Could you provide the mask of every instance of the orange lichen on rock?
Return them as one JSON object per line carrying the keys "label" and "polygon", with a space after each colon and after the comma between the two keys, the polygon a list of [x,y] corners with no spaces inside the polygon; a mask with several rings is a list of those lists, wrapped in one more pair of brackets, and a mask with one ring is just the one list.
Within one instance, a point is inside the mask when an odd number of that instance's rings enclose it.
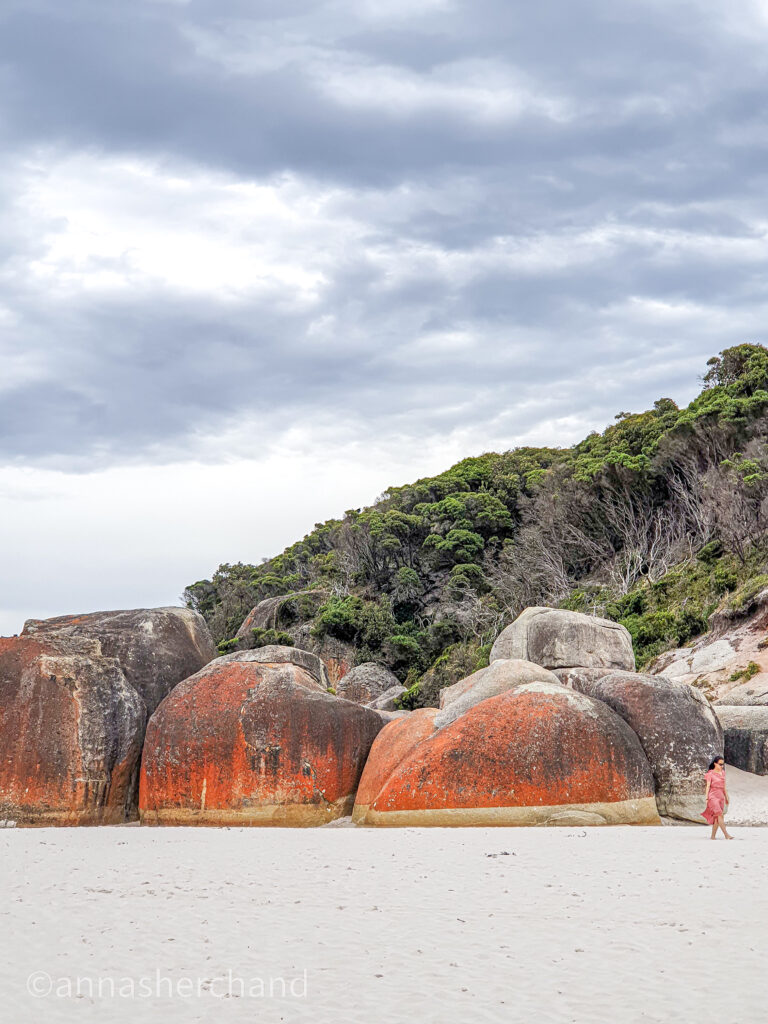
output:
{"label": "orange lichen on rock", "polygon": [[437,710],[431,708],[414,710],[410,715],[392,721],[386,725],[376,738],[372,747],[359,784],[353,812],[353,821],[362,823],[368,810],[369,805],[376,797],[390,776],[411,752],[434,731],[434,720]]}
{"label": "orange lichen on rock", "polygon": [[127,681],[118,660],[101,656],[94,640],[21,637],[0,639],[0,818],[21,825],[66,825],[119,823],[129,818],[135,798],[136,772],[146,716],[144,702]]}
{"label": "orange lichen on rock", "polygon": [[142,821],[148,824],[237,825],[318,825],[350,813],[365,760],[383,721],[377,713],[317,690],[315,682],[303,667],[290,663],[274,664],[226,659],[217,660],[178,686],[157,709],[148,726],[142,763],[139,802]]}
{"label": "orange lichen on rock", "polygon": [[[452,723],[426,736],[409,751],[387,779],[380,773],[381,788],[374,798],[367,794],[367,810],[359,816],[366,825],[659,824],[652,773],[637,736],[620,717],[599,701],[549,683],[532,683],[481,702]],[[387,727],[394,740],[397,722]],[[380,747],[385,743],[387,733],[382,733]]]}
{"label": "orange lichen on rock", "polygon": [[215,653],[207,627],[200,615],[182,607],[99,612],[27,621],[20,637],[0,638],[0,818],[21,825],[67,825],[119,823],[136,818],[139,762],[146,718],[177,682],[201,668]]}

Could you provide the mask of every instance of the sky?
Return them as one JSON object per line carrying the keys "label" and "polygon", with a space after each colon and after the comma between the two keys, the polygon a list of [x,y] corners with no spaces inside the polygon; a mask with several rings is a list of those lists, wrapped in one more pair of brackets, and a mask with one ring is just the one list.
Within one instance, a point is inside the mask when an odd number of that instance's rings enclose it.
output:
{"label": "sky", "polygon": [[768,0],[316,0],[0,0],[0,633],[17,633],[26,617],[178,603],[184,587],[226,562],[257,561],[277,553],[323,520],[368,503],[388,487],[441,471],[465,456],[527,444],[569,444],[664,395],[686,403],[698,390],[708,357],[733,343],[768,340],[768,116]]}

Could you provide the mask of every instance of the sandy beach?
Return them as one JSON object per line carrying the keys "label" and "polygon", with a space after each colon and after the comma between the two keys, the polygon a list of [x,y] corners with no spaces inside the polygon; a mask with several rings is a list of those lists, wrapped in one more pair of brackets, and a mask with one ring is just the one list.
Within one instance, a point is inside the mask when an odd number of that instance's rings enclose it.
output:
{"label": "sandy beach", "polygon": [[579,1022],[761,1022],[765,1020],[764,966],[768,924],[768,897],[757,885],[768,856],[768,829],[735,828],[737,841],[711,843],[706,827],[578,829],[153,829],[132,827],[0,831],[4,1017],[12,1022],[241,1020],[275,1022]]}

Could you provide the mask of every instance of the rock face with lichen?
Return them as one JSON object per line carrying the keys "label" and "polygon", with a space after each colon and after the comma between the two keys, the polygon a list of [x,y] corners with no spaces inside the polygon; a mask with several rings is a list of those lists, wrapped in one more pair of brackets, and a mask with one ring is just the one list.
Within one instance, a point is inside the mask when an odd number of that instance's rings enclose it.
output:
{"label": "rock face with lichen", "polygon": [[357,823],[363,823],[371,805],[388,779],[417,747],[434,732],[434,718],[437,713],[436,709],[417,709],[409,715],[395,720],[386,725],[374,742],[359,785],[353,811],[353,820]]}
{"label": "rock face with lichen", "polygon": [[554,683],[528,683],[481,702],[441,729],[435,727],[434,715],[390,723],[378,737],[360,786],[360,807],[354,812],[357,820],[369,825],[542,825],[659,824],[652,773],[636,734],[603,703]]}
{"label": "rock face with lichen", "polygon": [[202,617],[186,609],[147,609],[28,621],[19,637],[0,639],[0,817],[24,825],[116,824],[136,817],[138,768],[147,717],[178,681],[204,665],[213,654],[213,645]]}
{"label": "rock face with lichen", "polygon": [[558,685],[559,681],[553,673],[529,662],[520,660],[495,660],[487,667],[474,673],[466,679],[440,692],[441,709],[436,717],[436,724],[439,729],[454,721],[472,707],[484,700],[532,682],[547,682]]}
{"label": "rock face with lichen", "polygon": [[384,724],[378,713],[325,692],[303,665],[284,661],[270,663],[231,655],[215,661],[177,687],[155,712],[148,726],[142,762],[139,806],[144,824],[201,825],[265,825],[304,826],[321,825],[351,812],[360,776],[373,740]]}
{"label": "rock face with lichen", "polygon": [[705,786],[704,775],[712,759],[723,752],[723,736],[715,712],[705,697],[694,687],[658,676],[612,671],[598,680],[580,679],[579,690],[606,704],[625,720],[638,736],[653,771],[656,787],[656,796],[660,814],[700,823]]}

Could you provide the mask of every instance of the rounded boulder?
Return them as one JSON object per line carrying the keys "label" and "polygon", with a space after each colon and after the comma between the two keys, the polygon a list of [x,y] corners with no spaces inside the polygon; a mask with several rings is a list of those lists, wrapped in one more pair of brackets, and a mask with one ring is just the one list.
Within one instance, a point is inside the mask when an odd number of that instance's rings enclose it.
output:
{"label": "rounded boulder", "polygon": [[[384,781],[382,771],[376,780],[383,783],[374,798],[371,784],[363,823],[378,826],[557,825],[659,824],[651,770],[635,733],[603,703],[556,684],[534,682],[483,701],[440,730],[432,730],[415,744]],[[394,731],[399,722],[386,727]]]}
{"label": "rounded boulder", "polygon": [[303,667],[289,662],[269,663],[229,656],[216,660],[176,688],[157,710],[148,724],[142,763],[139,804],[142,822],[149,824],[194,825],[250,825],[319,826],[351,812],[362,769],[373,741],[384,724],[377,713],[319,690],[316,679]]}
{"label": "rounded boulder", "polygon": [[630,634],[624,626],[612,621],[566,610],[543,607],[531,607],[522,612],[520,616],[500,633],[491,650],[490,662],[501,659],[522,659],[552,670],[570,668],[575,666],[634,671],[635,661]]}
{"label": "rounded boulder", "polygon": [[605,703],[626,721],[638,736],[654,774],[659,812],[667,816],[701,823],[701,810],[705,787],[704,775],[712,759],[723,752],[723,735],[715,711],[700,691],[689,685],[660,676],[623,672],[612,672],[597,680],[581,677],[573,683],[579,690]]}
{"label": "rounded boulder", "polygon": [[356,666],[346,673],[336,685],[336,695],[359,704],[370,704],[386,692],[401,685],[396,676],[386,667],[374,662],[367,662]]}

